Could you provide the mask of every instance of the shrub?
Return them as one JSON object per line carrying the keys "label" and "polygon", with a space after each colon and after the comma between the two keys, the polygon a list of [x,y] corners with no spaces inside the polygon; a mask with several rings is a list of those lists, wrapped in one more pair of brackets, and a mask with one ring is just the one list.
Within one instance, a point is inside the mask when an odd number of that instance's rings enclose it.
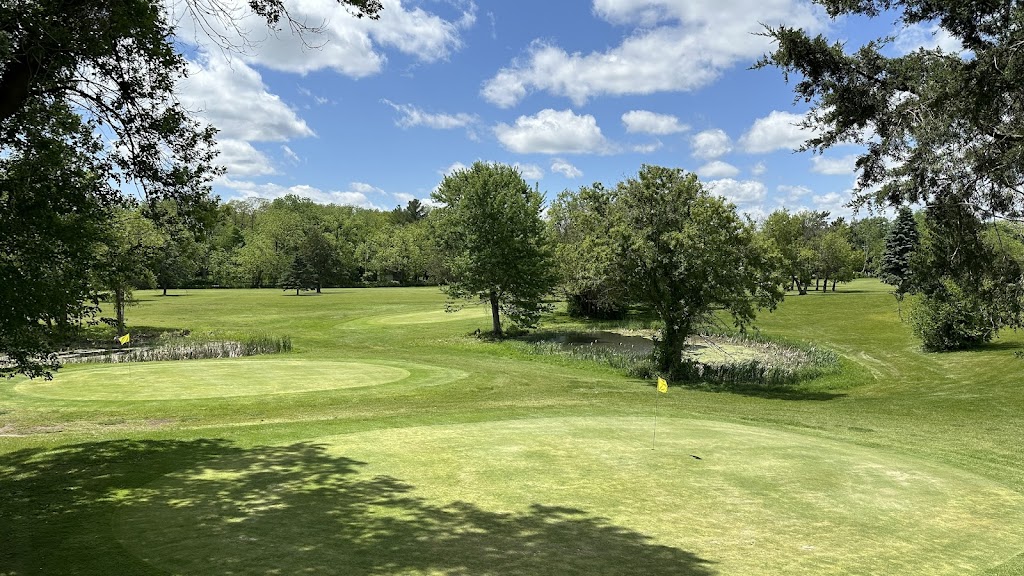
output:
{"label": "shrub", "polygon": [[921,338],[924,349],[930,351],[949,351],[965,349],[990,341],[994,334],[993,327],[987,322],[984,307],[977,297],[966,294],[958,285],[950,281],[944,281],[943,289],[924,296],[917,301],[911,310],[910,319],[915,335]]}

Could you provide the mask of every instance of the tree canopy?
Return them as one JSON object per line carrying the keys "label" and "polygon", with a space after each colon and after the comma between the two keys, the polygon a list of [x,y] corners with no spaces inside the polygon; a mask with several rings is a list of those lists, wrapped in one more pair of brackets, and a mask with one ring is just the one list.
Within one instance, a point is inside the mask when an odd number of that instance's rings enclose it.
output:
{"label": "tree canopy", "polygon": [[700,323],[708,322],[712,313],[720,309],[729,314],[737,327],[744,327],[754,320],[758,309],[764,307],[773,308],[782,297],[782,277],[776,272],[777,267],[756,239],[753,226],[739,218],[733,205],[709,193],[694,175],[681,170],[645,165],[636,177],[622,182],[615,188],[612,237],[620,276],[631,299],[649,306],[658,316],[662,324],[662,335],[658,345],[657,364],[666,376],[676,373],[681,364],[686,339]]}
{"label": "tree canopy", "polygon": [[543,196],[528,186],[517,169],[508,165],[477,162],[467,169],[459,170],[445,177],[432,197],[441,207],[434,210],[436,236],[450,279],[442,288],[453,299],[477,299],[489,303],[492,314],[492,326],[495,336],[503,335],[500,317],[501,312],[518,326],[534,326],[544,307],[543,298],[553,290],[555,282],[551,253],[541,215]]}

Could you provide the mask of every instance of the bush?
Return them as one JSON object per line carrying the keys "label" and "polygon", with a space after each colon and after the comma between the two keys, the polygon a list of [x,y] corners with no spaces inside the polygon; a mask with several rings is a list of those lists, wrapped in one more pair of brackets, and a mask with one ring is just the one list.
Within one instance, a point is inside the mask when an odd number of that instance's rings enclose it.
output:
{"label": "bush", "polygon": [[993,327],[988,323],[984,305],[975,297],[967,294],[953,282],[947,281],[943,283],[943,289],[924,296],[915,303],[911,310],[910,319],[915,335],[921,339],[924,349],[928,351],[949,351],[965,349],[979,345],[991,340],[994,334]]}

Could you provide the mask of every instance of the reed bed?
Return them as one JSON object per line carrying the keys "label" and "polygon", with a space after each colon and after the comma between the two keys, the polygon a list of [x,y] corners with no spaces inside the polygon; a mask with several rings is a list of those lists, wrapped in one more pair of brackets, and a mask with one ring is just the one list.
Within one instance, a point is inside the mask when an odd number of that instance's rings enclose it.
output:
{"label": "reed bed", "polygon": [[119,350],[115,349],[68,355],[61,359],[66,363],[112,363],[231,358],[288,352],[292,350],[291,336],[278,336],[260,332],[249,332],[240,334],[218,336],[212,333],[199,334],[193,333],[169,333],[161,334],[152,345],[146,345]]}

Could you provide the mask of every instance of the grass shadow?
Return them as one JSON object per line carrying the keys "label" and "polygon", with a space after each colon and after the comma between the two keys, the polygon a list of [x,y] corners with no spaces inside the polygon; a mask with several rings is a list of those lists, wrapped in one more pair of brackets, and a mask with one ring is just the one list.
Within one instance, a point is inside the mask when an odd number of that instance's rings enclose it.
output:
{"label": "grass shadow", "polygon": [[169,441],[120,441],[78,444],[48,453],[32,448],[0,456],[0,514],[5,528],[0,532],[0,565],[4,574],[147,574],[165,571],[192,574],[257,573],[342,573],[356,576],[393,573],[499,574],[518,576],[545,574],[675,574],[702,576],[713,574],[711,563],[687,551],[655,543],[645,535],[577,509],[534,504],[520,513],[498,513],[464,502],[440,504],[417,497],[415,487],[392,477],[366,475],[363,463],[330,453],[325,446],[303,443],[286,446],[242,448],[221,440]]}

